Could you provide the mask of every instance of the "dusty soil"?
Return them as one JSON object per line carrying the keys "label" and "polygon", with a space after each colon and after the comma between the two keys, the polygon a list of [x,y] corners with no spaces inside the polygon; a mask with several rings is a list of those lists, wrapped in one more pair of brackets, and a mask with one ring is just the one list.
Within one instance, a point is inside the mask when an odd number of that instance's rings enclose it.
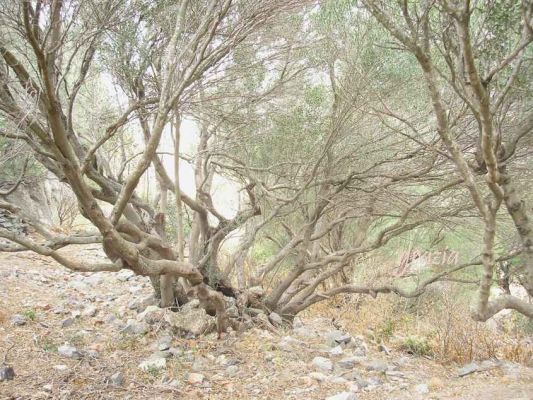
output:
{"label": "dusty soil", "polygon": [[[388,372],[369,371],[361,365],[356,365],[353,370],[316,373],[311,361],[317,356],[327,357],[335,363],[340,356],[330,355],[324,341],[324,333],[335,329],[326,318],[305,319],[297,330],[274,333],[257,329],[218,340],[212,335],[194,339],[173,338],[173,346],[183,350],[181,355],[169,358],[165,369],[142,372],[137,365],[153,353],[159,337],[167,334],[155,325],[146,335],[124,335],[117,327],[116,322],[136,318],[137,312],[128,308],[128,304],[151,293],[148,278],[134,277],[127,280],[120,274],[104,273],[94,276],[69,272],[47,259],[30,253],[0,254],[0,363],[6,354],[6,364],[15,368],[15,380],[0,382],[0,399],[169,399],[174,398],[197,399],[321,399],[346,391],[355,391],[358,399],[510,399],[533,399],[533,369],[510,363],[503,363],[487,370],[459,378],[457,365],[444,366],[425,358],[409,356],[393,350],[388,356],[379,351],[375,344],[368,342],[367,361],[384,361],[389,368]],[[59,356],[57,347],[67,342],[86,354],[79,360]],[[69,250],[70,256],[97,259],[101,256],[97,249],[86,246]],[[357,387],[355,382],[343,378],[347,372],[356,373],[373,384],[366,388]],[[109,377],[118,371],[123,373],[125,381],[121,387],[108,384]],[[205,376],[204,382],[197,385],[188,383],[189,374],[194,369]],[[27,316],[26,325],[14,326],[10,320],[15,313]],[[89,305],[97,309],[95,316],[82,315]],[[62,321],[70,317],[74,319],[72,326],[62,327]],[[230,370],[222,360],[231,360],[237,367]],[[428,386],[429,393],[420,393],[420,384]]]}

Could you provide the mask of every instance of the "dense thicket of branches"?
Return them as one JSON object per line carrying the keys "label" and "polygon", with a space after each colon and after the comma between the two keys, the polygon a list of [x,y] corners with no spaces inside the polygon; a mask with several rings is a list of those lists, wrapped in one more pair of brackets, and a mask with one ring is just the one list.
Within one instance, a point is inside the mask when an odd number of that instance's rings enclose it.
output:
{"label": "dense thicket of branches", "polygon": [[[527,182],[531,182],[533,2],[525,0],[510,7],[506,1],[340,1],[270,0],[258,1],[38,0],[0,3],[0,139],[18,144],[43,168],[69,186],[77,199],[79,211],[97,230],[59,237],[27,211],[9,201],[9,192],[1,193],[0,207],[21,217],[36,228],[43,240],[26,238],[0,228],[0,236],[8,240],[1,251],[31,250],[49,256],[70,269],[81,271],[116,271],[126,268],[150,277],[164,307],[197,295],[205,306],[225,320],[223,294],[239,297],[239,304],[277,312],[288,321],[314,303],[342,293],[393,293],[410,298],[422,294],[429,284],[482,265],[474,317],[482,321],[509,307],[533,318],[533,304],[509,294],[490,297],[498,262],[513,260],[513,274],[533,297],[533,227]],[[371,254],[385,250],[412,232],[424,232],[437,247],[438,238],[455,231],[466,232],[476,244],[474,256],[452,265],[444,258],[435,271],[419,276],[377,276],[371,281],[354,281]],[[67,258],[58,250],[66,245],[101,242],[110,263],[94,265]],[[240,188],[238,211],[231,217],[214,202],[214,180],[221,178]],[[184,121],[194,121],[199,130],[194,155],[180,149]],[[180,160],[188,162],[194,170],[195,191],[187,194],[179,180]],[[241,242],[227,262],[221,264],[220,247],[233,232],[243,233]],[[142,176],[156,176],[158,195],[144,196]],[[269,249],[259,264],[247,265],[247,256],[257,248]],[[13,164],[14,188],[25,176],[27,167]],[[167,234],[169,214],[176,218],[176,238]],[[168,156],[161,143],[170,136],[175,146]],[[184,215],[190,215],[190,230],[185,240]],[[260,285],[265,289],[262,294],[248,288]],[[173,169],[162,160],[173,156]]]}

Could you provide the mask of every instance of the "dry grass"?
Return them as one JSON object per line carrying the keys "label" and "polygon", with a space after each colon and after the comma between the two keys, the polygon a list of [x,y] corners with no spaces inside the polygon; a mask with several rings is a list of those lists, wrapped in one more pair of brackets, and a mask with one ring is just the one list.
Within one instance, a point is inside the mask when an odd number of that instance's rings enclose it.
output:
{"label": "dry grass", "polygon": [[528,337],[528,333],[514,323],[510,314],[505,320],[505,324],[485,323],[474,322],[470,317],[468,299],[454,290],[453,286],[449,286],[443,290],[431,292],[418,299],[410,300],[400,299],[395,296],[379,296],[375,299],[364,296],[339,297],[320,303],[308,311],[308,315],[330,316],[346,329],[355,334],[361,334],[371,338],[376,343],[382,343],[399,350],[424,356],[429,356],[442,363],[466,363],[471,361],[495,358],[530,365],[533,361],[533,342]]}

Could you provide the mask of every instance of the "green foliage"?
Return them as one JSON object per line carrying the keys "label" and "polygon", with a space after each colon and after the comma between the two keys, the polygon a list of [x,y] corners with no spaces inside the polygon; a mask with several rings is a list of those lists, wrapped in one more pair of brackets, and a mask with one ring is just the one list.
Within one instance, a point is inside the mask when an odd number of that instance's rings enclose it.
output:
{"label": "green foliage", "polygon": [[426,338],[411,336],[406,338],[404,342],[401,346],[402,350],[414,355],[421,356],[428,356],[432,355],[432,349],[429,343]]}
{"label": "green foliage", "polygon": [[31,309],[29,309],[24,311],[23,310],[22,315],[23,315],[28,319],[32,321],[34,321],[36,318],[36,314],[35,310]]}
{"label": "green foliage", "polygon": [[397,321],[393,319],[389,318],[383,322],[377,330],[377,338],[383,340],[387,340],[391,338],[393,336],[397,326]]}
{"label": "green foliage", "polygon": [[264,263],[268,261],[275,253],[276,249],[271,241],[262,240],[257,242],[256,242],[251,251],[251,259],[255,265],[259,265]]}

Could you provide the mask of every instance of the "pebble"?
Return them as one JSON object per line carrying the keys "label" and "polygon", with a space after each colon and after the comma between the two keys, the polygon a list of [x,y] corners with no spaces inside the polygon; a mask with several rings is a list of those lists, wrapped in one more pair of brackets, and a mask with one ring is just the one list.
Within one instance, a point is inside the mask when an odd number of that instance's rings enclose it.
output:
{"label": "pebble", "polygon": [[121,386],[124,384],[125,380],[124,375],[120,371],[110,376],[109,381],[109,383],[115,386]]}
{"label": "pebble", "polygon": [[82,313],[82,316],[87,317],[94,317],[98,311],[96,307],[91,305],[85,308]]}
{"label": "pebble", "polygon": [[225,373],[230,376],[232,376],[236,375],[239,371],[239,367],[235,365],[231,365],[226,368]]}
{"label": "pebble", "polygon": [[58,349],[58,354],[64,357],[77,359],[81,359],[82,357],[81,353],[74,347],[66,344],[65,345],[59,346]]}
{"label": "pebble", "polygon": [[128,319],[126,325],[122,330],[123,333],[135,335],[143,335],[148,332],[148,328],[145,323],[144,325],[143,323],[139,323],[132,319]]}
{"label": "pebble", "polygon": [[328,359],[324,357],[316,356],[312,361],[312,365],[316,368],[326,371],[332,371],[333,367],[333,366],[332,362]]}
{"label": "pebble", "polygon": [[163,357],[155,356],[151,356],[151,357],[141,362],[138,367],[142,370],[146,372],[147,372],[153,369],[157,370],[162,369],[166,367],[166,359]]}
{"label": "pebble", "polygon": [[71,317],[67,318],[62,321],[61,322],[61,326],[62,328],[66,328],[72,326],[74,324],[75,320],[74,318],[69,318]]}
{"label": "pebble", "polygon": [[18,314],[16,314],[11,317],[11,321],[12,325],[17,326],[21,326],[26,325],[27,321],[27,319],[24,315]]}
{"label": "pebble", "polygon": [[427,384],[419,384],[415,387],[415,391],[421,394],[425,394],[429,393],[429,388]]}
{"label": "pebble", "polygon": [[0,369],[0,382],[7,380],[13,380],[15,376],[15,373],[13,368],[8,366],[1,366]]}
{"label": "pebble", "polygon": [[201,384],[204,380],[205,378],[203,374],[197,373],[190,373],[188,376],[187,382],[192,385],[196,385]]}
{"label": "pebble", "polygon": [[468,364],[467,364],[461,368],[460,368],[458,372],[458,376],[461,377],[471,374],[479,370],[479,365],[475,363],[470,363]]}
{"label": "pebble", "polygon": [[278,314],[274,312],[271,312],[268,317],[269,321],[275,326],[279,326],[283,325],[283,321],[281,316]]}

